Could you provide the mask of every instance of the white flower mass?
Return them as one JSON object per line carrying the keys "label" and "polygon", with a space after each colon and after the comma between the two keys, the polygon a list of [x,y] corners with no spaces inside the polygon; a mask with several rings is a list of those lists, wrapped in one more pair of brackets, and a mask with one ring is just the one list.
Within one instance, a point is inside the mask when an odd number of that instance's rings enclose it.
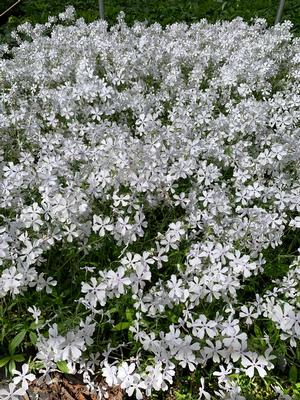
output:
{"label": "white flower mass", "polygon": [[[93,386],[92,375],[100,371],[110,385],[118,384],[131,396],[141,399],[155,391],[168,390],[180,368],[197,369],[214,362],[217,389],[214,394],[203,380],[199,381],[199,398],[244,399],[237,384],[228,376],[233,370],[251,377],[264,377],[273,369],[272,346],[265,338],[265,353],[254,352],[248,343],[250,326],[261,317],[275,323],[282,341],[295,348],[300,336],[299,286],[300,258],[296,254],[284,279],[272,281],[272,289],[259,288],[255,298],[241,304],[239,294],[264,272],[266,250],[272,251],[283,243],[286,232],[300,228],[300,39],[292,36],[289,21],[268,29],[264,20],[258,19],[249,24],[240,19],[212,24],[202,20],[194,24],[177,23],[163,28],[158,24],[137,23],[128,28],[121,15],[117,24],[109,29],[105,20],[87,24],[81,19],[75,20],[71,7],[65,13],[43,25],[22,24],[14,35],[18,45],[11,49],[1,46],[0,72],[0,297],[9,299],[25,295],[30,290],[51,292],[61,284],[44,269],[47,253],[54,247],[76,246],[80,257],[102,251],[101,244],[106,237],[121,255],[103,269],[86,267],[86,281],[81,281],[81,297],[73,300],[86,309],[86,318],[74,329],[61,336],[54,319],[43,329],[37,330],[37,359],[42,362],[45,375],[56,368],[56,363],[65,361],[73,372],[85,366],[87,384]],[[102,354],[97,362],[89,361],[95,356],[88,353],[99,318],[109,326],[115,326],[107,305],[124,297],[130,300],[134,311],[129,329],[138,351],[134,360],[122,358],[122,342],[116,349],[106,345],[97,350]],[[157,210],[173,210],[164,231],[153,232],[153,221],[148,217]],[[13,381],[26,386],[28,369]],[[180,261],[172,262],[182,247],[186,256]],[[40,316],[33,303],[30,311],[37,322]],[[177,318],[166,325],[171,310]]]}

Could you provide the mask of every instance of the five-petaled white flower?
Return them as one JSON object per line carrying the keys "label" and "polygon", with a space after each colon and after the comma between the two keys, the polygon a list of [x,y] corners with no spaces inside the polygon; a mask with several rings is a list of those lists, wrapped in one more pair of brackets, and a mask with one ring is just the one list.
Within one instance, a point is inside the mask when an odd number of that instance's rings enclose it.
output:
{"label": "five-petaled white flower", "polygon": [[9,389],[0,389],[0,396],[1,400],[20,400],[20,396],[24,396],[26,392],[27,391],[23,388],[16,388],[16,385],[13,383],[9,383],[8,388]]}
{"label": "five-petaled white flower", "polygon": [[268,363],[264,357],[253,352],[247,352],[246,354],[242,355],[241,363],[242,365],[245,369],[245,374],[251,378],[254,376],[255,369],[256,369],[260,377],[263,378],[267,375],[267,371],[264,369],[267,367]]}
{"label": "five-petaled white flower", "polygon": [[21,384],[22,388],[25,390],[29,389],[28,388],[28,382],[33,382],[35,379],[36,378],[34,374],[30,373],[29,372],[29,365],[27,364],[23,364],[22,367],[22,372],[21,372],[17,370],[13,370],[13,375],[14,375],[13,379],[13,383],[16,385]]}

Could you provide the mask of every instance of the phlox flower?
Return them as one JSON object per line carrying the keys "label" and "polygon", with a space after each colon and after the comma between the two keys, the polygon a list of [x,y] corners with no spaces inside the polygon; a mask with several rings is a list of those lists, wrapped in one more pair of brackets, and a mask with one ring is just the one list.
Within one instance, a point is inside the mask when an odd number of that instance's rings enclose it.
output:
{"label": "phlox flower", "polygon": [[137,400],[141,400],[144,397],[142,392],[141,389],[143,390],[147,389],[147,386],[145,382],[143,381],[142,380],[140,375],[138,374],[134,374],[133,377],[133,381],[130,386],[126,390],[126,394],[127,392],[128,396],[132,396],[135,392],[135,397]]}
{"label": "phlox flower", "polygon": [[221,357],[219,356],[222,356],[222,352],[223,346],[221,341],[219,340],[217,340],[214,344],[209,338],[206,342],[208,346],[205,346],[201,352],[203,352],[206,358],[212,358],[213,362],[216,363],[220,363]]}
{"label": "phlox flower", "polygon": [[20,400],[20,396],[21,396],[25,395],[26,391],[23,387],[17,389],[15,384],[13,383],[9,383],[8,388],[9,389],[0,389],[0,392],[1,400]]}
{"label": "phlox flower", "polygon": [[[59,361],[65,360],[71,373],[80,370],[89,389],[96,389],[94,374],[98,366],[109,385],[121,385],[127,395],[141,399],[144,391],[150,398],[153,390],[166,391],[182,368],[209,367],[220,384],[215,396],[224,399],[244,400],[241,388],[229,376],[234,369],[250,376],[271,374],[273,354],[270,341],[262,354],[249,352],[252,330],[247,328],[261,315],[277,327],[280,339],[296,347],[300,332],[298,303],[299,259],[291,265],[285,277],[274,281],[253,300],[242,303],[243,295],[268,265],[268,252],[285,243],[286,232],[300,228],[299,150],[300,146],[299,109],[299,41],[292,38],[290,22],[284,22],[269,30],[264,19],[246,23],[240,18],[215,24],[202,20],[190,26],[184,23],[164,27],[136,22],[131,28],[120,14],[116,26],[109,28],[104,20],[87,24],[81,19],[74,21],[74,8],[69,8],[62,14],[36,26],[27,23],[17,28],[12,37],[18,45],[11,48],[1,45],[0,76],[0,266],[0,296],[8,305],[33,288],[45,296],[66,286],[55,277],[47,276],[47,271],[62,267],[69,252],[84,265],[73,278],[82,288],[79,299],[69,297],[79,291],[71,290],[67,300],[85,307],[86,318],[71,330],[59,334],[54,314],[49,316],[39,303],[26,305],[36,323],[43,317],[47,323],[37,329],[37,360],[41,361],[47,380]],[[129,329],[134,341],[108,346],[99,360],[89,353],[100,323],[109,328],[115,315],[127,305],[135,310]],[[18,398],[32,377],[26,364],[13,378],[22,388],[14,385],[1,389],[4,399]],[[199,399],[211,399],[202,376],[199,382]],[[111,343],[124,336],[112,329]],[[134,346],[137,357],[125,360]],[[86,282],[77,281],[84,275],[88,277]],[[48,331],[49,318],[55,319]],[[54,253],[63,255],[53,260]],[[58,319],[64,325],[63,315]]]}
{"label": "phlox flower", "polygon": [[41,310],[39,309],[34,305],[33,306],[28,308],[28,313],[29,311],[32,315],[34,319],[36,324],[38,323],[39,318],[41,314]]}
{"label": "phlox flower", "polygon": [[107,363],[105,363],[101,370],[102,371],[102,375],[104,376],[106,381],[109,386],[112,386],[118,384],[118,380],[117,375],[118,370],[116,366],[111,366]]}
{"label": "phlox flower", "polygon": [[115,295],[117,298],[121,295],[125,293],[125,287],[130,285],[131,283],[131,279],[125,276],[125,272],[126,272],[123,266],[119,266],[117,272],[110,270],[109,270],[106,275],[106,279],[107,289],[109,290],[113,290],[116,292]]}
{"label": "phlox flower", "polygon": [[[13,296],[19,293],[20,293],[20,288],[22,284],[23,275],[13,266],[12,268],[6,269],[2,272],[1,280],[2,286],[1,291],[3,291],[3,294],[10,292]],[[0,291],[0,298],[2,293]]]}
{"label": "phlox flower", "polygon": [[211,338],[215,337],[217,333],[217,322],[216,322],[212,320],[208,320],[206,316],[202,313],[195,321],[191,322],[187,322],[187,327],[191,327],[192,328],[192,332],[194,336],[200,339],[203,339],[205,335],[207,335]]}
{"label": "phlox flower", "polygon": [[22,367],[22,372],[21,372],[17,370],[13,370],[14,377],[13,378],[13,383],[16,385],[21,384],[21,387],[26,391],[28,388],[28,382],[31,382],[35,380],[35,375],[31,373],[27,373],[29,372],[29,365],[27,364],[23,364]]}
{"label": "phlox flower", "polygon": [[118,368],[117,377],[121,388],[124,389],[131,387],[134,381],[134,375],[133,373],[136,367],[135,363],[128,364],[127,362],[123,362]]}
{"label": "phlox flower", "polygon": [[93,217],[93,228],[92,228],[94,232],[98,232],[99,236],[102,237],[105,235],[106,231],[109,232],[113,231],[115,225],[111,224],[111,220],[109,217],[105,217],[103,218],[99,216],[95,215]]}
{"label": "phlox flower", "polygon": [[222,365],[219,366],[219,371],[216,371],[212,373],[214,374],[212,375],[217,376],[219,382],[224,382],[228,380],[227,376],[231,374],[233,370],[232,371],[232,367],[233,367],[231,363],[230,363],[228,364],[227,364],[226,368]]}
{"label": "phlox flower", "polygon": [[97,279],[93,276],[90,281],[90,283],[91,284],[82,282],[82,286],[81,291],[82,293],[86,294],[85,297],[88,302],[95,308],[98,300],[101,305],[105,305],[106,301],[106,293],[107,285],[104,283],[99,283]]}
{"label": "phlox flower", "polygon": [[244,368],[245,374],[251,378],[255,375],[254,374],[255,370],[256,370],[261,378],[263,378],[267,375],[267,371],[265,369],[268,364],[268,363],[263,356],[259,356],[257,353],[251,352],[247,352],[249,353],[244,354],[241,359],[241,363]]}
{"label": "phlox flower", "polygon": [[289,226],[297,228],[300,228],[300,216],[296,216],[295,218],[290,221]]}
{"label": "phlox flower", "polygon": [[176,275],[172,275],[170,279],[167,283],[167,287],[170,289],[169,293],[169,297],[175,299],[179,301],[184,301],[188,296],[188,291],[182,286],[183,282],[182,279],[177,279]]}
{"label": "phlox flower", "polygon": [[209,400],[211,399],[211,395],[206,391],[204,389],[205,380],[204,377],[201,377],[200,379],[199,396],[198,398],[199,400],[205,398],[203,399]]}
{"label": "phlox flower", "polygon": [[81,355],[82,351],[85,350],[85,343],[84,339],[74,333],[74,332],[71,331],[67,333],[65,340],[65,341],[62,345],[61,354],[62,360],[73,361],[74,361],[78,360]]}
{"label": "phlox flower", "polygon": [[58,282],[51,277],[44,278],[45,274],[46,273],[40,273],[36,282],[34,282],[36,286],[36,290],[39,291],[46,289],[46,293],[51,293],[52,291],[52,287],[50,286],[56,286]]}
{"label": "phlox flower", "polygon": [[239,314],[240,318],[246,318],[245,322],[247,323],[245,324],[251,325],[253,322],[253,320],[257,319],[260,313],[254,312],[255,310],[253,306],[250,306],[249,308],[244,305],[244,306],[241,307],[240,312]]}

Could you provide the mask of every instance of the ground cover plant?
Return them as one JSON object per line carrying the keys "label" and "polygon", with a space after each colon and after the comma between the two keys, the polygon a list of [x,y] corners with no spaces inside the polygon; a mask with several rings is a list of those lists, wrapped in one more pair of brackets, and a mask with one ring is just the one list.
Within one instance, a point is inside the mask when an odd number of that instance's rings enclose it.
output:
{"label": "ground cover plant", "polygon": [[293,37],[289,21],[268,29],[265,20],[259,19],[248,25],[241,18],[210,24],[205,19],[191,25],[176,23],[163,28],[158,23],[148,26],[140,21],[129,28],[120,14],[117,24],[110,29],[104,20],[86,24],[83,19],[75,20],[73,8],[41,25],[24,24],[12,35],[18,46],[2,45],[0,65],[0,300],[1,312],[0,365],[12,381],[8,389],[0,389],[3,399],[22,397],[35,376],[49,381],[51,371],[81,374],[89,389],[105,396],[97,381],[98,373],[111,385],[119,385],[132,398],[166,398],[172,387],[177,399],[287,399],[299,397],[300,313],[299,309],[300,147],[300,39]]}

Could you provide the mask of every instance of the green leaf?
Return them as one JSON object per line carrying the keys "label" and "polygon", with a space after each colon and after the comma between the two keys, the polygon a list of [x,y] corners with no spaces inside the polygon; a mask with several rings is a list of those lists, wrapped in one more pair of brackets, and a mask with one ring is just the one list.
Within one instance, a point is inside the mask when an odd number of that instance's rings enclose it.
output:
{"label": "green leaf", "polygon": [[8,366],[9,373],[12,375],[13,373],[12,371],[16,369],[16,365],[14,360],[11,359]]}
{"label": "green leaf", "polygon": [[127,308],[126,311],[126,316],[127,320],[131,322],[133,319],[133,315],[132,310]]}
{"label": "green leaf", "polygon": [[300,383],[295,383],[297,384],[293,384],[293,394],[299,396],[300,394]]}
{"label": "green leaf", "polygon": [[225,1],[222,5],[222,11],[224,11],[226,4],[227,6],[227,1]]}
{"label": "green leaf", "polygon": [[35,321],[30,324],[29,328],[30,330],[34,330],[38,328],[41,328],[43,325],[43,320],[40,320],[37,324]]}
{"label": "green leaf", "polygon": [[1,368],[7,364],[11,359],[11,357],[9,356],[7,356],[1,359],[0,360],[0,368]]}
{"label": "green leaf", "polygon": [[296,383],[297,381],[298,373],[297,368],[294,364],[293,367],[292,365],[289,371],[289,378],[291,382]]}
{"label": "green leaf", "polygon": [[63,373],[69,373],[69,368],[68,370],[67,362],[65,361],[60,361],[56,362],[56,364],[59,370]]}
{"label": "green leaf", "polygon": [[33,332],[29,332],[29,336],[32,344],[35,345],[36,345],[37,339],[37,335]]}
{"label": "green leaf", "polygon": [[14,353],[16,349],[21,343],[24,339],[27,331],[25,330],[27,329],[24,329],[18,333],[12,340],[9,344],[9,353],[12,354]]}
{"label": "green leaf", "polygon": [[254,332],[256,336],[256,337],[261,338],[263,336],[261,331],[259,327],[256,325],[254,325]]}
{"label": "green leaf", "polygon": [[131,323],[127,321],[125,322],[121,322],[116,325],[112,328],[112,330],[117,331],[125,330],[129,328],[131,325]]}
{"label": "green leaf", "polygon": [[11,359],[17,362],[21,362],[25,360],[25,359],[24,355],[20,354],[16,354],[18,355],[13,355]]}
{"label": "green leaf", "polygon": [[296,349],[296,357],[299,361],[300,360],[300,347]]}

